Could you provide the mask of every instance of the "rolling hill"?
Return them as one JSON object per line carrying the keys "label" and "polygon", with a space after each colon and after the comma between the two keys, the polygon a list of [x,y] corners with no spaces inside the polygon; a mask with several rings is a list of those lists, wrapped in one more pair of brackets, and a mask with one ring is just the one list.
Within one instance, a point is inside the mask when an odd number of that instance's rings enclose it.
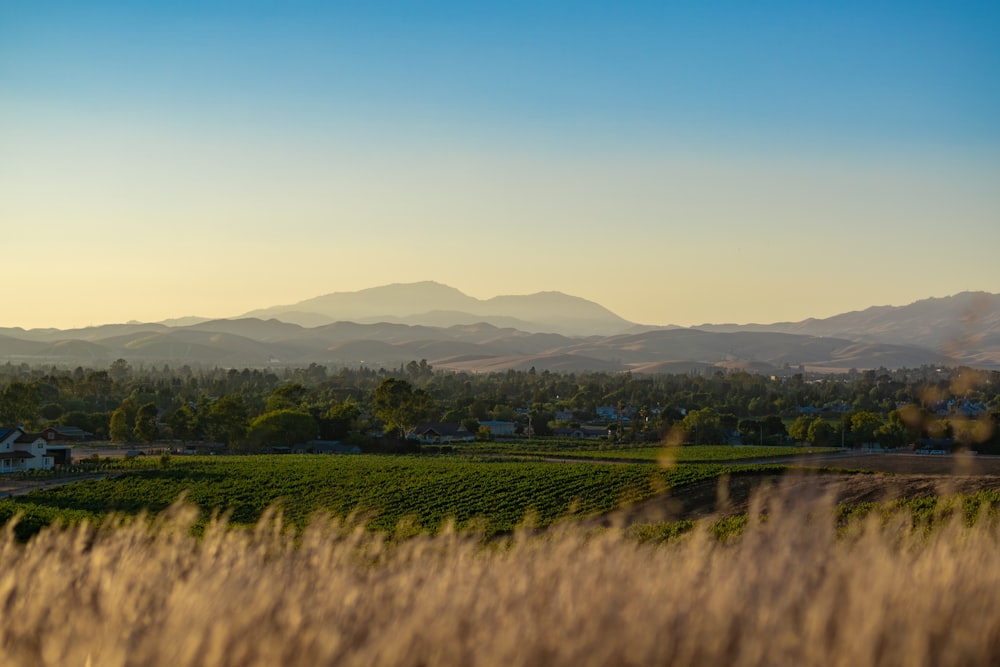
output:
{"label": "rolling hill", "polygon": [[[322,325],[248,316],[235,319],[181,319],[177,325],[128,323],[69,330],[0,328],[0,360],[15,363],[102,366],[118,358],[139,362],[229,367],[320,364],[353,366],[361,365],[394,367],[412,360],[425,359],[436,368],[477,372],[509,369],[630,371],[637,373],[701,371],[709,369],[740,369],[763,373],[791,372],[800,368],[821,372],[884,367],[889,368],[961,364],[984,368],[1000,368],[1000,295],[969,293],[921,301],[902,307],[882,306],[822,319],[766,325],[706,325],[697,328],[653,327],[630,324],[597,304],[556,292],[478,300],[438,283],[418,283],[329,295],[264,312],[301,313],[304,306],[321,310],[312,314]],[[437,318],[463,321],[444,326],[431,323]],[[377,321],[329,320],[340,315]],[[493,312],[488,321],[470,311]]]}
{"label": "rolling hill", "polygon": [[292,304],[251,311],[243,316],[264,319],[273,318],[310,327],[341,321],[364,323],[388,322],[439,327],[475,324],[481,322],[513,327],[523,331],[557,333],[568,335],[606,335],[623,332],[633,325],[602,306],[591,301],[559,292],[546,292],[517,296],[499,296],[484,300],[468,296],[456,289],[439,283],[428,281],[408,284],[395,284],[351,292],[336,292]]}

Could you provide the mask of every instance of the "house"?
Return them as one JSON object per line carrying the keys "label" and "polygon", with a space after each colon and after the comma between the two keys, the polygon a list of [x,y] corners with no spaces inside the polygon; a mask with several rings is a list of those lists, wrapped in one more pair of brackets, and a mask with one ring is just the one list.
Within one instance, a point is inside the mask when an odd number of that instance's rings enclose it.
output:
{"label": "house", "polygon": [[57,444],[47,443],[45,449],[46,455],[52,458],[53,465],[59,465],[70,464],[72,461],[72,454],[73,450],[71,445],[65,444]]}
{"label": "house", "polygon": [[43,429],[39,434],[49,442],[81,442],[90,440],[94,434],[74,426],[56,426]]}
{"label": "house", "polygon": [[475,435],[469,432],[462,423],[424,423],[418,425],[407,434],[408,439],[415,440],[425,444],[430,443],[470,442],[475,440]]}
{"label": "house", "polygon": [[[48,444],[44,437],[36,433],[28,433],[18,428],[12,428],[0,427],[0,473],[4,473],[29,470],[48,470],[53,468],[55,464],[55,452],[50,453]],[[67,455],[60,453],[60,458]],[[64,450],[65,446],[58,449]]]}
{"label": "house", "polygon": [[492,436],[514,436],[516,431],[516,425],[514,422],[500,421],[480,421],[480,427],[486,427]]}
{"label": "house", "polygon": [[618,409],[613,406],[597,406],[596,412],[599,419],[608,420],[614,420],[618,418]]}

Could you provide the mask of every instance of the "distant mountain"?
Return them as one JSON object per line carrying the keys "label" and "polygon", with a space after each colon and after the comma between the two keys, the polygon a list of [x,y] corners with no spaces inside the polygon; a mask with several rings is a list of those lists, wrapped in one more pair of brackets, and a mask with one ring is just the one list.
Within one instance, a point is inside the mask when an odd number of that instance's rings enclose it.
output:
{"label": "distant mountain", "polygon": [[914,345],[932,349],[955,362],[968,362],[984,355],[1000,360],[1000,295],[983,292],[963,292],[952,296],[920,300],[905,306],[879,306],[841,314],[823,319],[810,319],[792,323],[733,325],[703,325],[698,328],[708,331],[725,332],[745,331],[774,332],[837,337],[866,342]]}
{"label": "distant mountain", "polygon": [[[714,332],[676,328],[607,336],[572,337],[549,333],[533,333],[481,323],[443,328],[386,323],[365,324],[342,322],[311,328],[272,319],[243,318],[238,320],[212,320],[185,327],[141,326],[133,325],[76,330],[56,339],[52,331],[22,331],[16,336],[0,333],[0,359],[27,363],[102,366],[120,357],[135,363],[162,363],[226,367],[322,364],[335,367],[361,365],[395,367],[412,360],[425,359],[435,368],[477,372],[512,369],[567,371],[589,370],[647,372],[737,368],[764,373],[792,372],[800,367],[815,371],[836,371],[857,368],[917,366],[947,362],[941,354],[925,348],[772,332]],[[981,366],[1000,366],[1000,358],[984,359]]]}
{"label": "distant mountain", "polygon": [[[509,369],[630,371],[634,373],[679,372],[738,369],[767,374],[793,373],[800,368],[817,371],[961,364],[1000,370],[1000,296],[986,293],[965,293],[896,307],[882,306],[828,318],[766,325],[705,325],[699,328],[653,327],[630,324],[597,304],[556,292],[478,300],[438,283],[419,283],[332,294],[278,309],[273,317],[206,320],[194,317],[183,325],[128,323],[69,330],[0,328],[0,361],[101,367],[120,357],[133,362],[228,367],[323,364],[335,367],[360,365],[392,367],[423,358],[437,368],[477,372]],[[289,313],[309,314],[310,323],[286,321]],[[583,335],[587,330],[606,333]]]}
{"label": "distant mountain", "polygon": [[340,321],[370,323],[383,321],[442,327],[471,324],[485,321],[500,326],[514,326],[522,331],[558,333],[566,335],[606,335],[624,332],[634,325],[594,302],[557,292],[541,292],[529,295],[495,297],[484,300],[471,297],[454,288],[433,281],[404,284],[395,284],[352,292],[338,292],[287,305],[254,310],[243,316],[264,319],[273,318],[310,327]]}

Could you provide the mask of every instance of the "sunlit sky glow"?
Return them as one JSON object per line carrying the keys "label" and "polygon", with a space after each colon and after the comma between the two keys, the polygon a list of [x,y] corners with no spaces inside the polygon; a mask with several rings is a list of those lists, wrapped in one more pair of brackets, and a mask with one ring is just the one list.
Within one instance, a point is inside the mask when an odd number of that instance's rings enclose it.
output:
{"label": "sunlit sky glow", "polygon": [[795,320],[969,290],[1000,291],[1000,2],[795,2],[479,3],[47,2],[0,2],[0,223],[4,244],[0,326],[60,327],[187,316],[228,317],[325,293],[432,279],[479,297],[558,290],[597,301],[629,320],[651,324]]}

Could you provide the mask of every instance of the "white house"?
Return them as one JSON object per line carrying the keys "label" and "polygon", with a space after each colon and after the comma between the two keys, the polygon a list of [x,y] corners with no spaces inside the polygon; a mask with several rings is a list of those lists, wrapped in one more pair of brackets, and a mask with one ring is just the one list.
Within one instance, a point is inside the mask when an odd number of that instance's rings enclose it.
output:
{"label": "white house", "polygon": [[27,470],[40,469],[48,470],[54,468],[54,455],[48,451],[48,444],[45,438],[40,434],[30,434],[18,428],[10,428],[0,427],[0,473],[4,473]]}

